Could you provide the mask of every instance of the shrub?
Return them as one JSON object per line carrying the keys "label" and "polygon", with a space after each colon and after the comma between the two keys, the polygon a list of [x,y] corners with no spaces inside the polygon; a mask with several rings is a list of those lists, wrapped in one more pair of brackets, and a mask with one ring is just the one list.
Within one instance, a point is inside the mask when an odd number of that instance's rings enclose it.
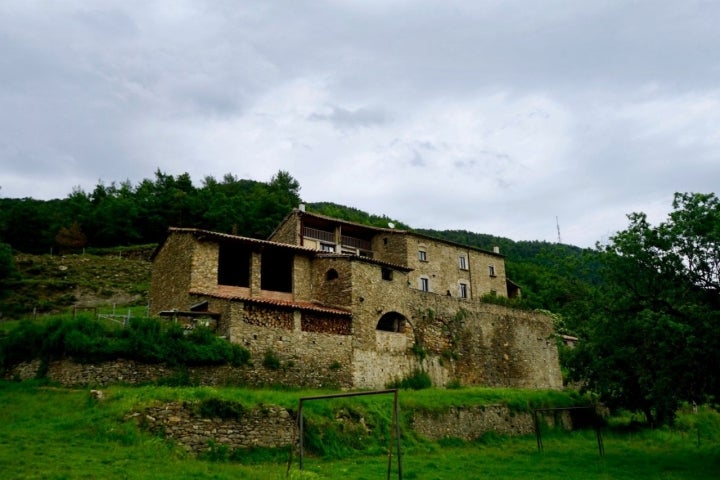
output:
{"label": "shrub", "polygon": [[397,380],[387,385],[388,388],[397,388],[418,390],[432,387],[432,381],[428,373],[420,369],[416,369],[409,375],[401,380]]}
{"label": "shrub", "polygon": [[280,360],[277,356],[273,350],[267,350],[265,353],[262,364],[266,368],[272,370],[277,370],[280,368],[281,364]]}
{"label": "shrub", "polygon": [[240,403],[216,398],[210,398],[201,401],[197,407],[197,411],[202,418],[220,418],[226,420],[238,420],[242,418],[245,413],[245,409]]}
{"label": "shrub", "polygon": [[198,328],[186,335],[182,327],[176,324],[163,324],[160,320],[133,318],[126,329],[108,327],[86,315],[71,319],[57,317],[43,324],[24,320],[0,340],[0,365],[3,369],[21,362],[39,358],[45,361],[69,357],[81,363],[101,362],[118,358],[125,358],[150,363],[166,363],[174,366],[230,364],[237,366],[248,364],[250,355],[242,346],[231,344],[205,328]]}

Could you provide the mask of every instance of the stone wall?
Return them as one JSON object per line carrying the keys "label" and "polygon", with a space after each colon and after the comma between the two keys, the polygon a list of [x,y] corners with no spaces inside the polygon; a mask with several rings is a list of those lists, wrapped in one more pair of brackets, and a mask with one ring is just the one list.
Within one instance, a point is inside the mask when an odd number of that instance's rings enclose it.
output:
{"label": "stone wall", "polygon": [[416,330],[421,330],[424,334],[415,336],[423,343],[419,347],[431,355],[438,355],[444,366],[460,383],[465,384],[520,388],[563,388],[553,322],[551,318],[540,313],[519,310],[491,304],[473,302],[469,303],[458,301],[454,304],[450,299],[416,292],[414,304],[416,308],[413,318]]}
{"label": "stone wall", "polygon": [[326,258],[318,258],[314,260],[312,268],[312,275],[311,279],[313,290],[312,299],[322,299],[323,304],[339,307],[346,307],[350,306],[352,297],[353,278],[352,273],[352,263],[346,258],[337,258],[330,257]]}
{"label": "stone wall", "polygon": [[182,233],[176,232],[168,237],[163,247],[159,251],[153,260],[149,301],[151,312],[156,313],[163,310],[180,309],[187,309],[188,294],[191,284],[191,277],[193,270],[193,255],[197,243],[191,233]]}
{"label": "stone wall", "polygon": [[300,230],[299,211],[294,211],[290,214],[289,214],[270,236],[268,240],[275,242],[283,243],[293,245],[300,245]]}
{"label": "stone wall", "polygon": [[[275,448],[284,448],[297,445],[297,419],[287,410],[279,406],[269,405],[242,411],[238,418],[207,418],[199,413],[199,402],[189,403],[171,402],[128,415],[125,419],[135,419],[143,428],[175,441],[193,453],[203,453],[221,446],[229,451],[256,447]],[[515,436],[530,435],[534,434],[534,421],[531,412],[512,412],[507,406],[495,404],[460,407],[452,407],[442,412],[413,411],[410,416],[408,428],[421,436],[433,441],[445,438],[457,438],[466,441],[473,441],[490,432],[501,435]],[[540,421],[552,428],[556,426],[568,430],[573,428],[570,412],[565,411],[539,417]],[[353,420],[342,418],[344,422]]]}
{"label": "stone wall", "polygon": [[237,418],[227,419],[217,418],[204,418],[198,412],[198,403],[192,404],[171,402],[139,412],[135,412],[128,417],[136,419],[142,426],[152,432],[161,434],[167,439],[175,441],[193,453],[201,453],[209,451],[212,445],[219,446],[232,450],[257,447],[278,448],[294,445],[297,435],[295,419],[286,409],[272,405],[245,411]]}
{"label": "stone wall", "polygon": [[[442,386],[453,380],[465,385],[480,385],[527,388],[563,388],[552,318],[542,314],[518,310],[496,305],[407,288],[408,275],[397,271],[392,281],[382,280],[379,265],[356,261],[352,263],[353,294],[353,386],[363,388],[382,388],[390,382],[412,375],[419,367],[429,373],[435,385]],[[378,321],[390,311],[406,318],[407,328],[402,332],[377,332]]]}
{"label": "stone wall", "polygon": [[[507,406],[496,404],[464,407],[451,407],[446,411],[438,413],[414,412],[411,417],[411,426],[412,430],[429,439],[434,440],[451,437],[471,441],[480,438],[486,433],[491,432],[503,435],[516,436],[534,434],[534,420],[531,412],[513,412]],[[539,417],[541,422],[551,427],[558,426],[564,429],[572,429],[572,421],[570,412],[565,411]]]}
{"label": "stone wall", "polygon": [[[97,364],[80,364],[68,359],[50,362],[45,373],[39,360],[22,363],[8,370],[5,375],[6,379],[29,380],[43,374],[50,380],[66,386],[79,387],[100,387],[120,383],[131,385],[152,383],[160,381],[187,382],[191,384],[205,386],[257,386],[280,385],[305,386],[313,388],[328,387],[347,387],[350,382],[349,369],[337,362],[333,363],[324,359],[303,365],[285,356],[279,356],[279,365],[265,366],[263,353],[257,357],[252,358],[253,365],[234,367],[229,365],[209,366],[200,366],[176,369],[163,364],[146,364],[130,360],[121,359]],[[316,349],[313,354],[319,355]]]}

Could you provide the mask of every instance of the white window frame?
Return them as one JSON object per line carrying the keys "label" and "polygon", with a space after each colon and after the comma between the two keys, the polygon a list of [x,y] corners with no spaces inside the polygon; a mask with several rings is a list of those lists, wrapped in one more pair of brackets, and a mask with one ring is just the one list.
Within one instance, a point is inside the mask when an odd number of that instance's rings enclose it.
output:
{"label": "white window frame", "polygon": [[488,265],[488,270],[490,278],[491,277],[496,277],[495,266],[491,264],[492,265]]}
{"label": "white window frame", "polygon": [[430,290],[429,278],[425,277],[421,277],[419,280],[419,288],[420,290],[425,292],[429,292]]}
{"label": "white window frame", "polygon": [[459,255],[459,268],[462,270],[468,270],[468,265],[467,258],[465,255],[461,255],[460,257]]}
{"label": "white window frame", "polygon": [[419,250],[418,251],[418,257],[419,261],[423,262],[427,262],[427,254],[426,250],[421,249]]}
{"label": "white window frame", "polygon": [[467,283],[461,282],[459,284],[459,297],[465,299],[469,298],[469,292]]}

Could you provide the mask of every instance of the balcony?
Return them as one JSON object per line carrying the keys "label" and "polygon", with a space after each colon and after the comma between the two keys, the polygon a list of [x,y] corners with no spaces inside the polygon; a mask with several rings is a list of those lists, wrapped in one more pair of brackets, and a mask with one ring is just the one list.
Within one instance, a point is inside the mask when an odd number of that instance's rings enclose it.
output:
{"label": "balcony", "polygon": [[[341,237],[341,246],[343,252],[367,256],[372,256],[371,245],[371,241],[351,236],[343,235]],[[305,238],[317,240],[321,242],[335,245],[335,233],[333,232],[305,226],[303,228],[303,235]]]}

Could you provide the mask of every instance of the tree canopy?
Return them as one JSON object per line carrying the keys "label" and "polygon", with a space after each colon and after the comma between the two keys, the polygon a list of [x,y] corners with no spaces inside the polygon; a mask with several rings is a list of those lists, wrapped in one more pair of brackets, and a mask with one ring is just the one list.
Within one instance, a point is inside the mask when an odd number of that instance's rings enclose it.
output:
{"label": "tree canopy", "polygon": [[128,181],[106,184],[100,181],[90,193],[76,187],[66,198],[46,201],[31,199],[0,198],[0,241],[10,245],[16,250],[29,253],[42,253],[58,247],[65,250],[87,247],[105,247],[157,243],[162,239],[170,226],[202,228],[258,238],[266,238],[287,213],[300,203],[300,185],[287,171],[280,171],[267,182],[240,179],[229,173],[220,180],[207,176],[197,188],[187,172],[173,177],[157,169],[154,179],[145,179],[135,186]]}
{"label": "tree canopy", "polygon": [[667,220],[656,226],[650,225],[644,212],[629,214],[629,227],[613,236],[608,244],[598,247],[601,252],[603,280],[585,312],[586,318],[574,318],[574,326],[582,338],[578,346],[571,354],[569,361],[572,378],[586,382],[586,388],[596,392],[610,405],[643,411],[651,423],[664,423],[672,420],[680,402],[717,400],[720,386],[720,334],[720,285],[718,273],[720,266],[720,202],[714,194],[677,193]]}

